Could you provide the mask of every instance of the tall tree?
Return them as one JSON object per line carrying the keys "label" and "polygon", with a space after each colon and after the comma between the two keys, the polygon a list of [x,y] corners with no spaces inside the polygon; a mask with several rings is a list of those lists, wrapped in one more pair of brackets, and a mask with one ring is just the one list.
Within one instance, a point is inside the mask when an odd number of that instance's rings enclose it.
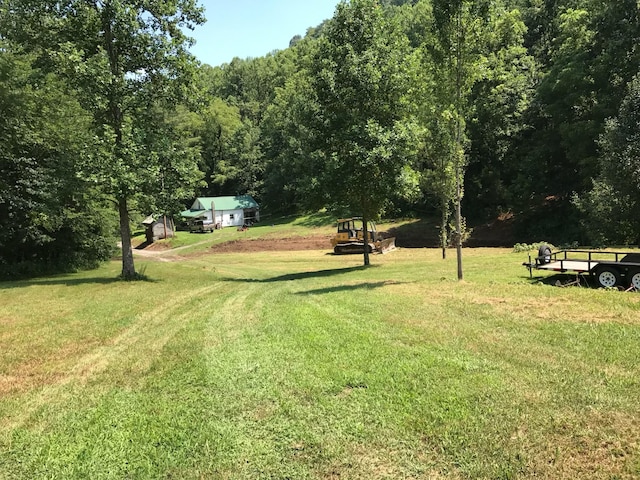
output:
{"label": "tall tree", "polygon": [[[410,117],[412,105],[410,99],[417,63],[410,53],[408,41],[396,24],[385,16],[377,0],[353,0],[340,3],[324,37],[320,41],[311,70],[311,85],[316,97],[318,109],[315,123],[317,148],[324,158],[323,169],[318,185],[328,193],[334,204],[361,213],[365,225],[380,214],[391,195],[397,190],[411,149],[415,147],[414,124]],[[364,264],[369,265],[369,252],[365,247]],[[365,227],[365,246],[368,239]]]}
{"label": "tall tree", "polygon": [[[471,10],[473,3],[465,0],[448,1],[434,0],[433,4],[434,20],[434,42],[430,47],[432,55],[430,60],[435,68],[435,76],[439,87],[438,98],[439,108],[449,127],[448,135],[449,143],[441,153],[445,157],[440,166],[443,172],[451,172],[453,176],[453,202],[455,210],[455,240],[457,255],[457,271],[459,280],[463,279],[462,254],[462,223],[461,206],[463,191],[465,156],[464,144],[466,140],[464,120],[467,106],[467,95],[470,88],[469,67],[470,41],[476,41],[473,37],[472,22],[473,18]],[[445,218],[446,201],[441,201],[443,222]],[[442,194],[448,193],[449,189],[443,189]],[[447,226],[444,223],[440,228],[444,230]],[[441,232],[441,238],[443,241],[445,237]]]}
{"label": "tall tree", "polygon": [[[181,28],[191,28],[203,22],[202,9],[196,6],[195,0],[151,0],[143,2],[128,0],[6,0],[7,14],[2,20],[2,30],[26,48],[39,54],[41,64],[62,71],[82,93],[86,108],[92,113],[96,132],[101,142],[101,150],[87,163],[85,173],[100,182],[104,189],[115,198],[120,219],[120,233],[122,245],[122,277],[128,279],[135,278],[136,274],[131,247],[129,213],[130,200],[148,183],[149,172],[158,156],[146,155],[147,145],[141,143],[140,129],[144,129],[145,113],[153,104],[165,107],[176,104],[186,96],[195,66],[193,58],[187,51],[190,41]],[[188,154],[183,160],[189,163],[192,159]],[[181,158],[178,150],[175,159],[176,163]],[[175,171],[193,171],[179,168]]]}
{"label": "tall tree", "polygon": [[450,130],[448,137],[451,142],[443,154],[450,160],[443,162],[454,175],[455,192],[453,201],[455,214],[455,237],[458,279],[463,280],[462,249],[464,222],[461,209],[464,190],[464,177],[467,164],[467,146],[466,121],[469,117],[469,98],[472,87],[480,76],[483,59],[481,47],[482,36],[486,29],[487,21],[490,17],[489,4],[486,0],[433,0],[434,30],[433,34],[434,42],[428,47],[435,70],[436,83],[439,87],[438,96],[438,109],[448,120]]}

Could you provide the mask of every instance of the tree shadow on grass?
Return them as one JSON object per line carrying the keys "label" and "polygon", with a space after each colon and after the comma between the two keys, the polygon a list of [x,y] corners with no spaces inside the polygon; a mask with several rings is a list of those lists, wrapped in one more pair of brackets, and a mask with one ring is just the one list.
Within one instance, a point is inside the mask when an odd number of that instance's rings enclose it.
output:
{"label": "tree shadow on grass", "polygon": [[310,272],[302,272],[282,275],[274,277],[262,279],[230,278],[224,278],[225,281],[245,283],[269,283],[289,281],[302,280],[312,278],[317,278],[328,277],[357,271],[361,271],[372,268],[377,268],[378,265],[363,266],[362,266],[314,271]]}
{"label": "tree shadow on grass", "polygon": [[348,291],[365,290],[371,290],[392,284],[397,285],[407,282],[397,282],[381,281],[379,282],[369,282],[350,285],[342,285],[311,290],[298,292],[295,295],[314,295]]}
{"label": "tree shadow on grass", "polygon": [[337,217],[325,212],[318,212],[302,217],[296,214],[294,215],[276,216],[272,217],[262,215],[258,226],[272,225],[270,226],[293,225],[308,227],[324,227],[330,225],[334,225]]}
{"label": "tree shadow on grass", "polygon": [[62,285],[71,287],[74,286],[95,284],[108,285],[115,283],[134,283],[138,282],[153,283],[158,281],[144,276],[139,276],[141,277],[133,281],[128,281],[124,280],[120,277],[104,277],[74,278],[52,277],[29,280],[23,280],[0,282],[0,290],[4,290],[18,288],[22,288],[34,286],[43,286]]}
{"label": "tree shadow on grass", "polygon": [[[361,266],[335,269],[331,269],[308,272],[304,272],[289,274],[263,279],[224,278],[225,281],[244,283],[269,283],[291,281],[302,280],[312,278],[321,278],[380,267],[377,265],[373,265],[365,266]],[[298,292],[295,295],[307,295],[322,294],[345,291],[366,290],[371,290],[383,287],[390,284],[399,284],[399,282],[384,280],[377,282],[364,282],[356,284],[340,285]]]}
{"label": "tree shadow on grass", "polygon": [[322,227],[330,225],[335,225],[337,217],[332,214],[325,212],[317,212],[302,219],[298,219],[295,223],[302,226],[307,227]]}

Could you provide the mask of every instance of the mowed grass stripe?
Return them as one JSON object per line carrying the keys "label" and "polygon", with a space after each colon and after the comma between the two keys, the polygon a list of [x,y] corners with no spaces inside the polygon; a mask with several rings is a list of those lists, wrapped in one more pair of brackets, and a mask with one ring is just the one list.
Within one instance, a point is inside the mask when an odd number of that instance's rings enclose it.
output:
{"label": "mowed grass stripe", "polygon": [[[408,414],[406,407],[412,403],[419,409],[420,398],[428,399],[438,389],[444,389],[434,404],[422,406],[425,414],[441,425],[452,420],[446,412],[454,399],[460,409],[466,401],[458,399],[445,382],[457,377],[472,359],[460,358],[449,359],[427,347],[420,352],[398,352],[396,340],[388,340],[389,326],[365,310],[361,319],[355,314],[351,295],[333,301],[314,294],[296,298],[305,288],[307,281],[285,282],[274,289],[268,281],[270,301],[263,320],[252,333],[228,345],[225,354],[215,349],[214,370],[224,385],[221,403],[228,407],[227,416],[234,418],[238,436],[247,436],[240,444],[248,451],[237,459],[235,467],[251,476],[265,470],[276,476],[290,474],[285,467],[294,469],[296,475],[310,474],[294,459],[314,457],[315,475],[336,471],[363,478],[375,473],[363,467],[368,464],[384,471],[423,473],[436,465],[435,461],[420,465],[412,464],[410,449],[405,445],[403,454],[390,450],[389,441],[397,442],[398,435],[407,435],[412,429],[397,418]],[[420,448],[420,436],[409,433],[411,448]],[[435,379],[424,375],[429,372],[438,372]],[[282,457],[274,462],[274,454]]]}
{"label": "mowed grass stripe", "polygon": [[170,296],[156,302],[153,309],[138,318],[132,325],[88,356],[80,359],[69,380],[53,387],[44,387],[22,411],[23,424],[12,425],[13,435],[7,442],[11,447],[10,452],[21,467],[17,474],[26,478],[46,477],[61,478],[157,478],[159,471],[168,472],[180,465],[180,471],[192,462],[201,448],[216,450],[209,436],[200,445],[196,433],[208,410],[204,404],[208,396],[189,381],[207,368],[201,354],[204,347],[198,344],[205,324],[211,320],[208,298],[224,296],[224,291],[216,292],[220,284],[183,292],[181,296]]}
{"label": "mowed grass stripe", "polygon": [[[429,318],[435,318],[431,325],[432,330],[435,325],[447,325],[448,335],[443,336],[459,349],[465,340],[477,338],[480,334],[493,331],[510,331],[519,328],[520,323],[527,323],[524,319],[513,314],[509,315],[509,309],[517,309],[519,302],[519,298],[514,298],[514,289],[516,294],[521,296],[525,295],[534,297],[533,302],[538,301],[542,304],[552,304],[555,299],[568,296],[583,295],[586,290],[563,291],[559,289],[539,288],[532,288],[520,281],[514,282],[514,286],[507,286],[504,295],[507,300],[495,302],[489,298],[489,303],[482,301],[474,303],[473,295],[484,294],[484,290],[492,290],[495,294],[495,289],[482,284],[465,284],[453,287],[454,293],[449,306],[448,301],[435,301],[431,299],[435,291],[443,290],[442,285],[436,286],[431,277],[420,285],[420,281],[407,282],[409,285],[425,287],[421,295],[416,298],[429,298],[425,303],[433,307],[417,315],[418,319],[422,321]],[[518,395],[522,392],[517,392],[515,397],[513,396],[514,390],[507,390],[508,394],[502,395],[501,400],[505,405],[499,405],[484,409],[488,412],[496,412],[493,417],[489,415],[490,420],[485,423],[493,426],[506,438],[505,434],[509,434],[516,440],[510,439],[512,445],[505,453],[504,444],[495,444],[495,438],[488,434],[486,446],[493,445],[488,451],[492,448],[498,451],[502,451],[501,455],[492,454],[494,458],[485,466],[480,462],[472,462],[463,468],[469,472],[485,472],[489,471],[502,472],[508,476],[521,470],[526,471],[527,444],[519,441],[521,428],[517,425],[522,422],[522,418],[516,414],[511,417],[511,423],[507,421],[505,413],[509,408],[502,408],[510,406],[514,412],[518,412]],[[353,288],[358,284],[357,280],[353,283],[345,285],[341,282],[335,282],[339,275],[332,275],[333,286],[326,288],[316,288],[298,289],[298,294],[312,293],[330,293],[346,290],[352,293],[357,292],[358,288]],[[326,270],[311,270],[305,271],[302,275],[284,276],[285,278],[278,277],[271,277],[271,282],[275,278],[281,281],[294,281],[290,278],[294,278],[298,286],[305,286],[298,281],[305,279],[305,274],[311,273],[307,278],[324,278]],[[391,273],[391,277],[386,277],[377,282],[364,281],[360,280],[360,284],[366,288],[374,285],[380,285],[393,286],[393,281],[389,282],[388,278],[392,278],[394,272],[386,271],[387,274]],[[390,298],[387,291],[371,301],[371,297],[377,297],[376,288],[369,288],[366,299],[373,304],[379,303],[381,297]],[[465,444],[464,434],[446,435],[441,433],[433,436],[439,440],[455,438]],[[347,315],[335,315],[335,319],[358,318],[354,312],[359,309],[349,306]],[[531,378],[538,381],[544,378],[544,369],[535,369],[531,370]],[[593,475],[594,465],[585,460],[582,466],[586,475]],[[556,308],[552,318],[554,323],[558,322],[563,323],[562,319],[563,309]],[[559,378],[560,386],[566,383],[566,376],[575,373],[570,369],[563,368],[559,370],[565,373]],[[507,378],[519,379],[520,373],[516,370],[506,369],[505,374]],[[522,411],[527,411],[527,403],[532,396],[528,391],[522,399]],[[407,296],[400,301],[391,301],[396,310],[401,306],[407,305]],[[452,448],[450,444],[448,449],[454,458],[460,457],[460,449]],[[468,451],[472,457],[483,448],[477,448],[472,444]],[[557,451],[554,458],[561,459],[563,450],[566,446],[560,448],[556,445]],[[377,270],[367,271],[367,280],[374,278]],[[611,300],[611,292],[598,292],[605,299]],[[566,418],[576,417],[570,402],[568,410],[570,414]],[[586,335],[583,339],[578,338],[576,343],[582,343],[590,338],[587,330]],[[508,354],[497,363],[505,363],[509,366]],[[530,333],[524,332],[522,345],[527,343],[526,338]],[[424,339],[416,340],[415,332],[408,334],[414,338],[413,344]],[[628,306],[634,307],[635,300],[632,296]],[[593,323],[592,318],[587,317],[581,321]],[[556,404],[546,404],[544,408],[555,408]],[[548,340],[543,337],[540,341],[544,347]],[[397,282],[396,288],[403,289],[402,282]],[[624,351],[624,346],[618,349],[612,348],[616,352]],[[567,360],[561,357],[557,359],[561,364]],[[446,286],[446,278],[444,286],[446,290],[452,290],[451,286]],[[534,365],[536,362],[535,355],[530,360]],[[552,383],[549,388],[553,389],[559,386]],[[483,359],[480,364],[492,364]],[[550,429],[556,428],[557,424],[551,423]],[[533,323],[538,324],[542,323],[539,318]],[[560,401],[573,399],[560,397]],[[299,299],[292,299],[290,303],[295,303]],[[548,432],[542,429],[542,437]],[[620,469],[620,461],[614,462]],[[480,418],[483,414],[476,414],[476,418]],[[626,462],[622,458],[622,469]],[[633,352],[633,342],[629,346]],[[436,450],[442,449],[441,445],[436,447]],[[507,276],[507,280],[503,279],[502,284],[509,280]],[[499,290],[503,291],[505,287],[501,286]],[[627,303],[625,299],[621,299],[622,303]],[[507,427],[512,423],[513,429]],[[460,377],[457,372],[454,377]],[[628,399],[628,389],[622,396],[626,393]],[[559,467],[560,461],[554,468]],[[496,312],[495,305],[499,307]],[[570,347],[570,342],[565,345]],[[571,392],[571,387],[566,391]],[[561,419],[566,414],[561,414]],[[345,305],[349,305],[348,299]],[[460,395],[458,391],[453,393]],[[454,300],[457,295],[458,301]],[[330,301],[325,304],[331,305]],[[505,312],[504,306],[508,307]],[[481,441],[480,447],[484,445]],[[541,455],[546,456],[548,452]],[[629,317],[628,310],[626,317]],[[519,350],[526,351],[526,348]],[[438,307],[433,308],[434,304]],[[579,408],[580,404],[575,406]],[[572,322],[578,321],[574,319]],[[473,366],[470,368],[478,368]]]}
{"label": "mowed grass stripe", "polygon": [[[41,379],[41,385],[29,385],[30,388],[41,386],[33,395],[21,400],[21,406],[15,417],[5,416],[2,422],[4,428],[14,428],[25,422],[44,405],[49,405],[61,396],[65,401],[68,396],[63,392],[70,384],[83,385],[83,384],[100,385],[106,383],[110,385],[130,385],[145,381],[144,377],[158,357],[162,355],[162,351],[167,342],[181,330],[189,320],[191,314],[189,310],[184,311],[184,307],[197,297],[209,294],[220,286],[216,284],[191,291],[178,298],[166,298],[155,303],[154,308],[136,317],[132,323],[101,345],[93,347],[88,353],[79,356],[60,358],[58,362],[53,362],[57,371],[48,377]],[[18,391],[26,386],[21,384]]]}

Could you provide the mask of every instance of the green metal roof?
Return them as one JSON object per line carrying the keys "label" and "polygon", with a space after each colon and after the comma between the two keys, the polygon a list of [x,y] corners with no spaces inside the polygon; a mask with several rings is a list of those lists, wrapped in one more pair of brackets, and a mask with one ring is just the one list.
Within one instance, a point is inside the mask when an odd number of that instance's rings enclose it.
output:
{"label": "green metal roof", "polygon": [[205,215],[205,210],[186,210],[181,212],[181,216],[183,217],[190,218],[196,218],[201,216],[204,217]]}
{"label": "green metal roof", "polygon": [[258,205],[250,195],[244,195],[240,196],[232,196],[210,197],[198,197],[191,208],[192,209],[202,210],[200,209],[208,210],[210,209],[213,201],[215,210],[234,210],[243,209],[258,208]]}
{"label": "green metal roof", "polygon": [[213,202],[213,208],[217,211],[225,211],[245,209],[259,208],[258,204],[255,201],[250,195],[242,195],[240,196],[203,197],[198,197],[194,202],[191,209],[181,212],[181,216],[189,218],[194,218],[204,214],[207,211],[211,210]]}

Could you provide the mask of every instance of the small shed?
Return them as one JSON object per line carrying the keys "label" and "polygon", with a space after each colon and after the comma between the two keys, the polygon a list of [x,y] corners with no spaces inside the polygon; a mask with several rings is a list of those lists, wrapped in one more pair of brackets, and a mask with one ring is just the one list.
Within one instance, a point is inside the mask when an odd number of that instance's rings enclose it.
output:
{"label": "small shed", "polygon": [[172,219],[166,216],[162,216],[158,219],[156,219],[150,215],[141,222],[145,227],[146,242],[152,243],[158,240],[174,237],[175,225]]}
{"label": "small shed", "polygon": [[214,224],[220,228],[228,226],[241,226],[254,223],[259,221],[259,206],[250,195],[242,195],[240,196],[202,197],[196,198],[190,209],[181,212],[181,216],[189,221],[202,220],[204,225]]}

